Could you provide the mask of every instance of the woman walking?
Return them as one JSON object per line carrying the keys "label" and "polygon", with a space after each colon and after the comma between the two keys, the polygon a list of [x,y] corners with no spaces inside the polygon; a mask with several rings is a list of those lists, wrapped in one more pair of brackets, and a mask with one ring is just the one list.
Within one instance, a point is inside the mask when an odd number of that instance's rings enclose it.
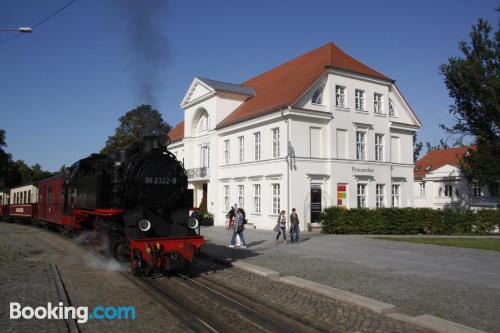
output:
{"label": "woman walking", "polygon": [[280,235],[283,235],[283,239],[286,245],[287,241],[286,240],[286,213],[283,209],[278,217],[277,224],[275,228],[275,231],[279,232],[278,233],[276,237],[276,242],[278,242]]}
{"label": "woman walking", "polygon": [[234,248],[236,239],[238,235],[241,241],[241,248],[247,248],[246,243],[243,235],[244,227],[244,213],[242,209],[238,208],[236,212],[236,214],[234,218],[233,235],[232,236],[231,243],[229,246],[230,248]]}

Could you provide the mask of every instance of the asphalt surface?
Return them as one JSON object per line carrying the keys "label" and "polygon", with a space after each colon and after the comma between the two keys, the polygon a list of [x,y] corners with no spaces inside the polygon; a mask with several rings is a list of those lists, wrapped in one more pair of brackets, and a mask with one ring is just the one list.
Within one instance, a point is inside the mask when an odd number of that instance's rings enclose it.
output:
{"label": "asphalt surface", "polygon": [[204,252],[228,259],[236,259],[277,271],[284,275],[296,276],[368,297],[395,305],[405,314],[414,315],[429,314],[489,332],[500,332],[500,252],[422,244],[415,244],[372,239],[368,236],[324,235],[317,233],[303,233],[301,242],[297,244],[275,243],[275,232],[269,231],[246,229],[244,238],[250,246],[246,249],[227,249],[231,234],[222,227],[202,228],[202,233],[211,243],[205,247]]}

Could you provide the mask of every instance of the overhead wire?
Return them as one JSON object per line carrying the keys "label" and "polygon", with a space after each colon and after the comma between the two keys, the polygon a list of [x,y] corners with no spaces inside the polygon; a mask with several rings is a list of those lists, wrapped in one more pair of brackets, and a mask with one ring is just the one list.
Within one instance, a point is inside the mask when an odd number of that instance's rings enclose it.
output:
{"label": "overhead wire", "polygon": [[[72,4],[78,0],[72,0],[67,3],[49,15],[30,27],[35,28],[45,23],[51,19],[59,13],[68,7]],[[10,37],[3,40],[0,40],[0,44],[6,43],[7,42],[24,34],[25,33],[19,32],[13,36]]]}

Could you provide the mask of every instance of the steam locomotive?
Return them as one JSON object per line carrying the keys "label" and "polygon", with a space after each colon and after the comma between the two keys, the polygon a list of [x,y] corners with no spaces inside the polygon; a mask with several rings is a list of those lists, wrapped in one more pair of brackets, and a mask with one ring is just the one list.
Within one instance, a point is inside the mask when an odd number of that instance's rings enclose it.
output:
{"label": "steam locomotive", "polygon": [[[46,223],[52,228],[62,228],[74,231],[90,233],[96,241],[107,246],[111,254],[119,261],[131,261],[132,271],[138,275],[148,275],[152,272],[186,268],[196,251],[205,242],[202,236],[197,234],[198,220],[189,217],[189,211],[193,203],[193,192],[187,188],[188,183],[185,168],[168,149],[168,137],[146,137],[142,141],[134,143],[127,148],[108,155],[94,154],[77,162],[65,170],[64,175],[40,181],[35,185],[38,191],[38,202],[32,203],[35,207],[32,219]],[[26,202],[22,203],[13,202],[11,197],[11,210],[17,204],[26,206]]]}

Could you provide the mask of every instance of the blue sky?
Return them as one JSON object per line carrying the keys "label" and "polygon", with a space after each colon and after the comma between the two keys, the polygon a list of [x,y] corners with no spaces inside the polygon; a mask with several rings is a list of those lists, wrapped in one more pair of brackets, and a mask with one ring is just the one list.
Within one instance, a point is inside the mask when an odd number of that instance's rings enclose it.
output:
{"label": "blue sky", "polygon": [[[145,28],[135,23],[127,8],[135,7],[134,14],[145,1],[117,0],[111,1],[79,0],[32,32],[0,45],[0,128],[7,131],[7,149],[15,159],[22,159],[29,164],[40,163],[44,168],[53,171],[101,149],[118,124],[118,117],[142,103],[151,103],[173,127],[184,117],[179,104],[194,76],[238,83],[330,41],[335,43],[350,55],[394,79],[425,126],[419,133],[419,139],[434,142],[445,136],[438,123],[451,123],[448,108],[451,102],[438,67],[451,56],[459,55],[458,40],[467,39],[472,26],[482,16],[495,26],[499,16],[494,10],[498,5],[497,1],[295,1],[166,1],[155,9],[151,24],[154,34],[163,37],[167,44],[156,67],[144,66],[140,56],[143,49],[130,43],[131,27]],[[0,5],[0,29],[32,25],[65,4],[69,0],[1,0]],[[141,80],[154,72],[155,99],[145,98],[138,92]],[[12,33],[0,32],[0,40],[10,37]]]}

